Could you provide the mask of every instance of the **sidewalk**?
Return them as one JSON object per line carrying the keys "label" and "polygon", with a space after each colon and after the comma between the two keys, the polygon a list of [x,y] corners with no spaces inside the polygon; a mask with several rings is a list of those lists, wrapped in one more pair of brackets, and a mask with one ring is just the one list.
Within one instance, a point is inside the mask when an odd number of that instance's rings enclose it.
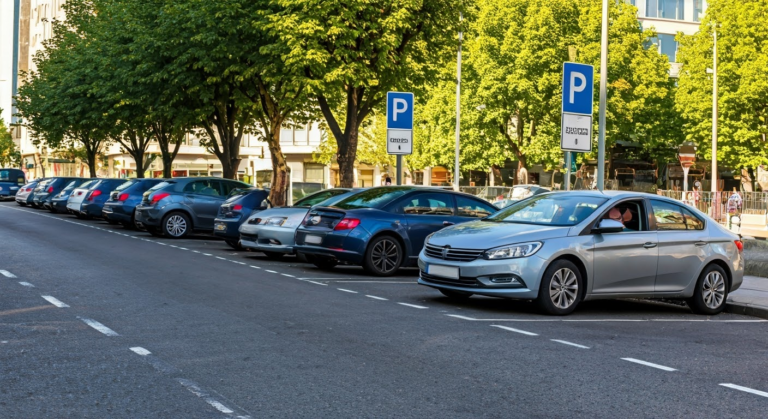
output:
{"label": "sidewalk", "polygon": [[741,314],[768,319],[768,278],[745,275],[743,283],[740,288],[729,295],[727,301],[726,311],[732,313]]}

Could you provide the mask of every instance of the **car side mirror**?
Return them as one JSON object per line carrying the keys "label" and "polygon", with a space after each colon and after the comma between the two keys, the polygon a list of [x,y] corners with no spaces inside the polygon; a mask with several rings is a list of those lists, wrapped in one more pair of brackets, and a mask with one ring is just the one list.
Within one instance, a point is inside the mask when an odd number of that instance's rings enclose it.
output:
{"label": "car side mirror", "polygon": [[616,233],[624,231],[624,226],[621,222],[611,219],[603,219],[598,223],[597,227],[592,229],[593,233],[601,234],[610,233]]}

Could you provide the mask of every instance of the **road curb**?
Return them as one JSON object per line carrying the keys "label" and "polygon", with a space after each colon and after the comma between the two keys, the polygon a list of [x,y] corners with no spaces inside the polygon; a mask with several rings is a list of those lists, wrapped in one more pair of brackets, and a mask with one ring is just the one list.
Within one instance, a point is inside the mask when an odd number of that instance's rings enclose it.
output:
{"label": "road curb", "polygon": [[730,313],[739,314],[768,319],[768,307],[751,305],[738,303],[727,302],[725,311]]}

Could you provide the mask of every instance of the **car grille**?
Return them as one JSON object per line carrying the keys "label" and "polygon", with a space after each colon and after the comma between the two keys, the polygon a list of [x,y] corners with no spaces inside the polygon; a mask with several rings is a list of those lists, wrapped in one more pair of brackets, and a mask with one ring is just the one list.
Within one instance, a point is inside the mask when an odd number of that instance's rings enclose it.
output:
{"label": "car grille", "polygon": [[444,257],[443,247],[427,244],[425,246],[425,254],[430,257],[443,260],[467,262],[475,260],[481,256],[484,250],[464,249],[459,249],[449,248]]}
{"label": "car grille", "polygon": [[471,287],[480,287],[481,285],[475,278],[461,277],[458,279],[447,278],[430,275],[423,271],[420,271],[420,277],[424,280],[432,283],[452,285],[458,286]]}

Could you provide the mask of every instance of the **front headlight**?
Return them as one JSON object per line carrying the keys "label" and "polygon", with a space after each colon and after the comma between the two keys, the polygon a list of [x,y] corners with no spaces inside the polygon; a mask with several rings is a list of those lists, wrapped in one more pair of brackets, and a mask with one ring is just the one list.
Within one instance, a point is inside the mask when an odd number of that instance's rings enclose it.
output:
{"label": "front headlight", "polygon": [[264,223],[265,225],[274,226],[281,226],[286,222],[287,218],[283,217],[275,217],[273,218],[268,218]]}
{"label": "front headlight", "polygon": [[257,225],[261,223],[262,219],[260,218],[249,218],[251,219],[247,220],[247,223],[253,225]]}
{"label": "front headlight", "polygon": [[542,244],[541,242],[532,242],[528,243],[524,243],[500,247],[488,250],[483,254],[483,258],[492,260],[499,259],[521,258],[530,256],[536,253],[541,248]]}

